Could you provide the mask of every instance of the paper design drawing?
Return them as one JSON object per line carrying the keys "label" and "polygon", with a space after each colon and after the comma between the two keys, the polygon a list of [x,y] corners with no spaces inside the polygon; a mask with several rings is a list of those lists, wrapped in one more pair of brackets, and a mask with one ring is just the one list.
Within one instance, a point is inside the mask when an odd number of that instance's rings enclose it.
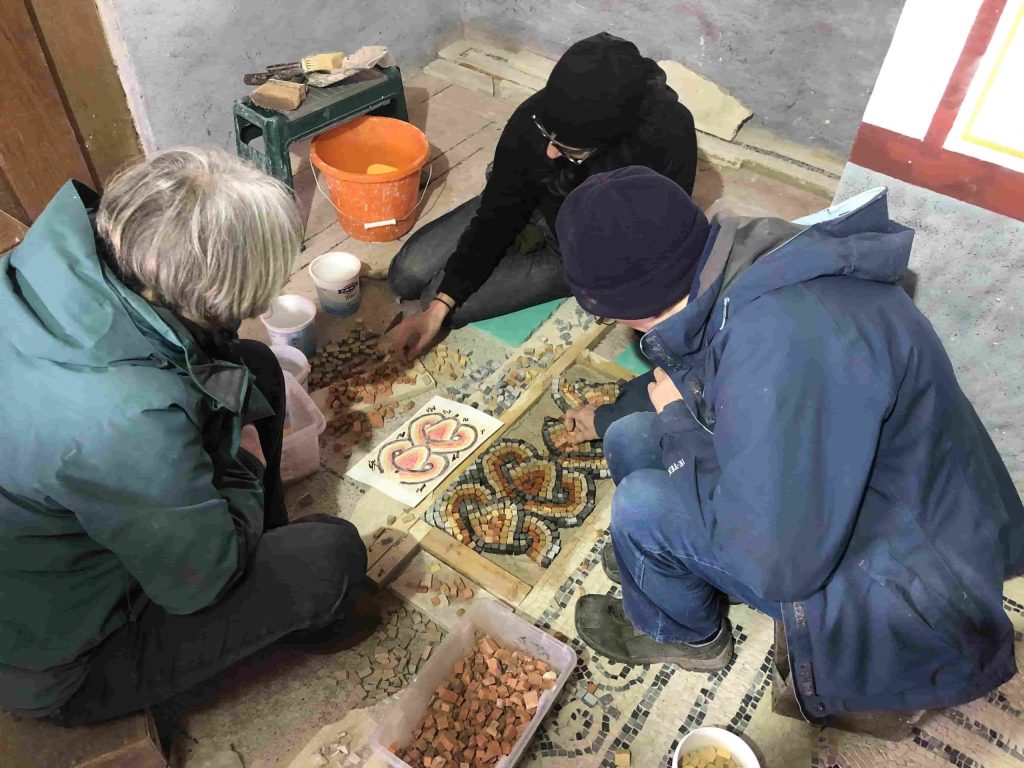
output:
{"label": "paper design drawing", "polygon": [[367,484],[410,506],[417,504],[446,477],[489,435],[501,425],[501,421],[468,406],[439,397],[434,397],[406,423],[346,473],[351,479]]}

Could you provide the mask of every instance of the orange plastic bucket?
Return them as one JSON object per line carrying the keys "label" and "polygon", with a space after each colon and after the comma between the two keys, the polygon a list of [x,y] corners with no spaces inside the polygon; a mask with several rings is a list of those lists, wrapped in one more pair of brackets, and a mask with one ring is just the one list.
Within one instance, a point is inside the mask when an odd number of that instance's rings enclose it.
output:
{"label": "orange plastic bucket", "polygon": [[[420,199],[419,190],[420,172],[429,157],[429,144],[423,132],[406,121],[378,116],[363,116],[319,135],[311,142],[311,162],[325,177],[330,199],[336,210],[341,227],[358,241],[383,242],[396,239],[407,233],[415,223]],[[383,173],[368,173],[368,168],[375,166],[392,166],[395,170]]]}

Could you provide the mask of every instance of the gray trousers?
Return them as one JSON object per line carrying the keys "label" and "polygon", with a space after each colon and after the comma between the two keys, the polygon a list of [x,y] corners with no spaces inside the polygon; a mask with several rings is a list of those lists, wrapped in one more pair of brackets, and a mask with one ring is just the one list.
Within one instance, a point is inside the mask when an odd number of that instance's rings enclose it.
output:
{"label": "gray trousers", "polygon": [[[469,323],[498,316],[556,299],[568,297],[571,293],[565,281],[560,257],[543,217],[537,212],[530,223],[545,234],[546,245],[531,253],[519,253],[513,245],[500,261],[488,279],[467,301],[457,308],[451,317],[452,327],[459,328]],[[446,264],[479,207],[480,198],[476,197],[426,225],[411,236],[393,260],[389,272],[389,281],[396,294],[405,301],[419,300],[422,307],[426,307],[435,295],[443,277]]]}

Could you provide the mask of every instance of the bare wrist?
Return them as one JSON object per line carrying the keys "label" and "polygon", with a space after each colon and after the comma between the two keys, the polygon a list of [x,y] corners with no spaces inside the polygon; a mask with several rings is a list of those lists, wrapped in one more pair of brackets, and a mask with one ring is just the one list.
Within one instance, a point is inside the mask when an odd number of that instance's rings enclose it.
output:
{"label": "bare wrist", "polygon": [[433,298],[430,303],[427,310],[430,314],[444,318],[454,310],[454,303],[451,299],[440,295]]}

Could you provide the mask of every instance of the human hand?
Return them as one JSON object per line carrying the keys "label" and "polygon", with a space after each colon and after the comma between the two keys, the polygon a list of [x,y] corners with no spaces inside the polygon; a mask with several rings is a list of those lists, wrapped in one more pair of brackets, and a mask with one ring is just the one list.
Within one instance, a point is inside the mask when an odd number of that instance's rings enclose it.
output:
{"label": "human hand", "polygon": [[410,362],[416,359],[430,347],[439,334],[448,311],[447,307],[439,301],[433,301],[426,309],[402,320],[387,336],[387,342],[396,356],[403,362]]}
{"label": "human hand", "polygon": [[659,367],[654,369],[655,382],[648,384],[648,389],[649,397],[657,412],[660,413],[671,403],[678,400],[682,400],[682,396],[678,389],[665,371]]}
{"label": "human hand", "polygon": [[252,424],[242,426],[240,440],[240,447],[255,457],[265,468],[267,463],[261,444],[258,432]]}
{"label": "human hand", "polygon": [[564,416],[564,423],[568,432],[569,444],[574,445],[584,442],[598,439],[595,423],[596,406],[589,404],[568,410]]}

